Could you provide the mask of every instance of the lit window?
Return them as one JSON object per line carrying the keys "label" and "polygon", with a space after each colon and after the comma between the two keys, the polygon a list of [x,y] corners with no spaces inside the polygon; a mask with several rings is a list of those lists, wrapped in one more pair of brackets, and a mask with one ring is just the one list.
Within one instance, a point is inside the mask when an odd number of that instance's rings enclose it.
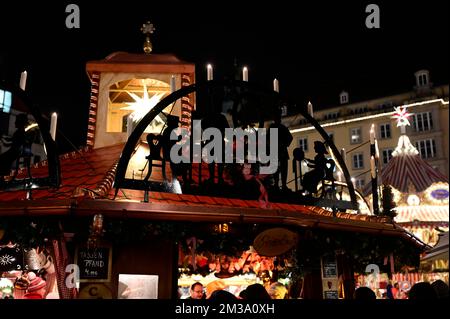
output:
{"label": "lit window", "polygon": [[389,164],[388,163],[392,157],[392,154],[393,150],[391,149],[385,149],[383,150],[382,151],[382,157],[383,165]]}
{"label": "lit window", "polygon": [[12,103],[12,96],[11,92],[2,90],[0,88],[0,109],[5,113],[10,113],[10,111]]}
{"label": "lit window", "polygon": [[431,112],[425,112],[421,113],[418,113],[414,115],[414,125],[415,131],[419,132],[432,130],[433,126],[432,116]]}
{"label": "lit window", "polygon": [[420,154],[422,158],[432,158],[436,156],[436,145],[434,140],[432,139],[428,139],[426,140],[421,140],[416,142],[416,147]]}
{"label": "lit window", "polygon": [[[129,79],[112,84],[109,88],[109,93],[106,132],[117,133],[124,132],[131,133],[141,119],[159,102],[170,93],[170,79],[168,74],[165,81],[158,79]],[[163,129],[165,122],[165,116],[159,113],[146,129],[145,133],[155,133],[159,134]],[[166,113],[171,113],[171,106],[169,106],[163,111]]]}
{"label": "lit window", "polygon": [[300,138],[299,141],[299,148],[301,148],[304,152],[308,151],[308,143],[307,138]]}
{"label": "lit window", "polygon": [[352,128],[350,133],[351,135],[351,143],[353,144],[357,143],[361,143],[361,128]]}
{"label": "lit window", "polygon": [[380,127],[380,138],[383,139],[391,138],[391,135],[390,124],[386,123],[388,124],[381,124]]}
{"label": "lit window", "polygon": [[356,169],[360,169],[364,167],[363,157],[363,153],[353,154],[353,168]]}

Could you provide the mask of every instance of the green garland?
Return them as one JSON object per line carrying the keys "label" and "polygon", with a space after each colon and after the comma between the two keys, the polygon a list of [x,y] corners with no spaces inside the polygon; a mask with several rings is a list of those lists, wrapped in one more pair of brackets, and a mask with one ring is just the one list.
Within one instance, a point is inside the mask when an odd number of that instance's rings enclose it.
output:
{"label": "green garland", "polygon": [[47,217],[36,218],[26,217],[6,217],[8,218],[3,218],[0,224],[0,228],[5,232],[0,242],[2,244],[6,244],[9,242],[16,243],[25,248],[35,248],[45,246],[49,240],[61,236],[61,231],[59,223],[55,218]]}

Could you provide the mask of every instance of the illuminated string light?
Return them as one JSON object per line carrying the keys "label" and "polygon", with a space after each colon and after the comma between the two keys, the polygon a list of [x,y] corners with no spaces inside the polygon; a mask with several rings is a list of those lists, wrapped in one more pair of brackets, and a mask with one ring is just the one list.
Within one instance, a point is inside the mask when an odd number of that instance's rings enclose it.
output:
{"label": "illuminated string light", "polygon": [[[391,112],[382,113],[378,114],[360,117],[329,123],[325,123],[320,125],[323,127],[328,127],[341,125],[349,123],[363,121],[369,119],[373,119],[382,117],[391,116],[396,112],[393,111]],[[444,101],[441,97],[440,99],[427,100],[427,101],[413,103],[411,104],[403,105],[405,108],[417,106],[434,103],[439,102],[443,105],[448,105],[449,103],[448,101]],[[291,133],[297,133],[316,129],[312,126],[307,127],[295,129],[290,130]]]}

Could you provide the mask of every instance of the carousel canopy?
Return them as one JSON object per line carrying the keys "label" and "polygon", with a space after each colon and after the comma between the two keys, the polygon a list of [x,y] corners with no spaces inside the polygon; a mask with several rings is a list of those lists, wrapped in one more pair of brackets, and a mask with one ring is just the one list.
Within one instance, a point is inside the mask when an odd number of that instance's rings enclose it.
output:
{"label": "carousel canopy", "polygon": [[446,176],[433,168],[418,155],[413,155],[405,153],[401,153],[391,159],[387,166],[383,169],[381,175],[383,184],[388,184],[403,193],[407,193],[411,190],[411,186],[414,188],[415,192],[424,192],[431,184],[438,182],[448,182]]}

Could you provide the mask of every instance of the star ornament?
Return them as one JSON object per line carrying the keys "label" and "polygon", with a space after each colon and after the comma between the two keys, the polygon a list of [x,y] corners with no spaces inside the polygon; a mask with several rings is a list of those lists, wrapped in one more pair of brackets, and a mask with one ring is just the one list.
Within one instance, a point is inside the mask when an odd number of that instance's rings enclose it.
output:
{"label": "star ornament", "polygon": [[397,127],[406,126],[410,126],[409,118],[413,115],[413,113],[409,113],[405,107],[394,107],[394,115],[391,117],[397,120]]}

